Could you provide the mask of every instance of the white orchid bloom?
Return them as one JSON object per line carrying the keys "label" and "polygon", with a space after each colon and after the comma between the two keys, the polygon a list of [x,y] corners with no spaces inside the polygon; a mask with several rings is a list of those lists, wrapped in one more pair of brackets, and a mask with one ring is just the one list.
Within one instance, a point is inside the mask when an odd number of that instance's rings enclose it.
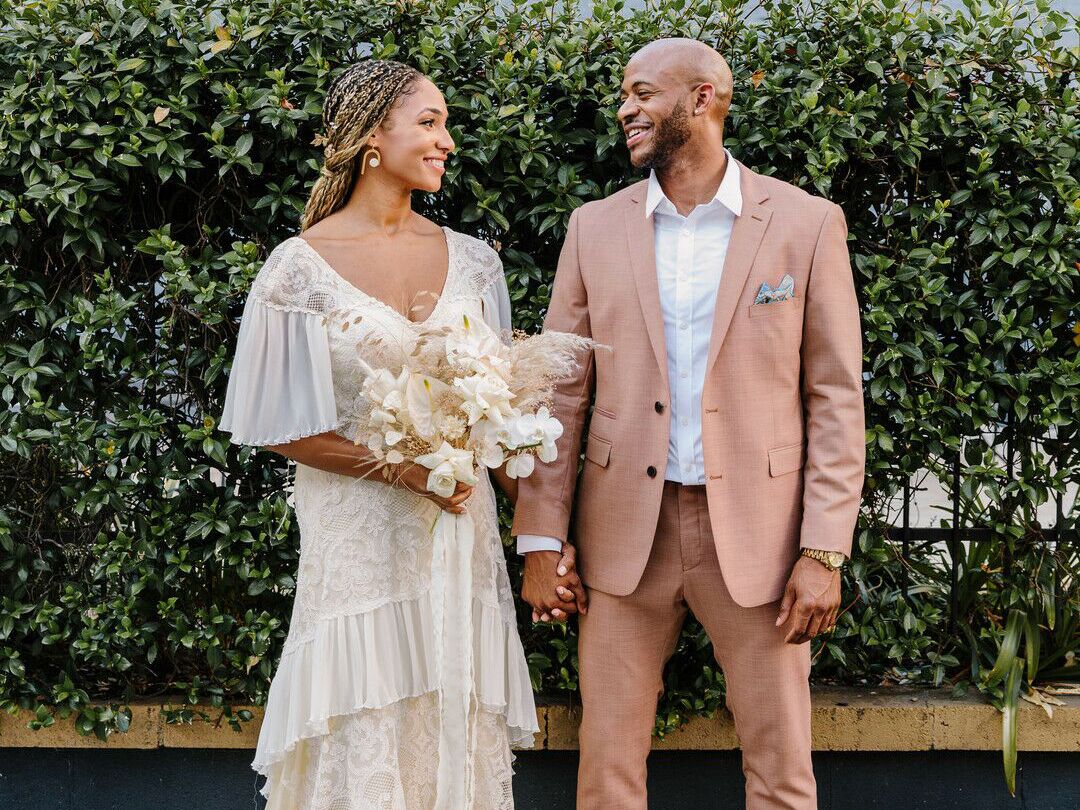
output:
{"label": "white orchid bloom", "polygon": [[529,477],[534,469],[535,461],[534,456],[530,453],[520,453],[509,458],[506,463],[506,474],[512,479]]}
{"label": "white orchid bloom", "polygon": [[509,449],[518,449],[534,445],[539,441],[539,437],[535,435],[535,431],[532,424],[534,420],[532,414],[523,414],[511,420],[507,420],[501,427],[499,434],[500,441]]}
{"label": "white orchid bloom", "polygon": [[547,407],[541,407],[535,414],[536,427],[540,438],[540,447],[536,454],[543,463],[550,463],[556,460],[558,454],[556,444],[557,439],[562,436],[564,428],[560,421],[551,415]]}
{"label": "white orchid bloom", "polygon": [[505,422],[500,433],[500,439],[508,449],[537,448],[537,456],[546,463],[554,461],[557,456],[555,441],[562,435],[563,425],[551,415],[547,407],[542,407],[534,414],[524,414]]}
{"label": "white orchid bloom", "polygon": [[477,462],[490,469],[495,469],[503,465],[505,458],[504,448],[500,442],[499,435],[500,430],[494,424],[482,419],[471,428],[469,440],[470,446],[474,447]]}
{"label": "white orchid bloom", "polygon": [[428,490],[442,497],[450,497],[455,492],[457,481],[474,487],[479,481],[473,466],[473,455],[472,450],[456,449],[444,441],[436,451],[419,456],[414,461],[430,470],[427,482]]}
{"label": "white orchid bloom", "polygon": [[497,443],[492,442],[476,447],[477,459],[482,465],[490,469],[496,469],[502,466],[505,460],[505,453],[502,447]]}

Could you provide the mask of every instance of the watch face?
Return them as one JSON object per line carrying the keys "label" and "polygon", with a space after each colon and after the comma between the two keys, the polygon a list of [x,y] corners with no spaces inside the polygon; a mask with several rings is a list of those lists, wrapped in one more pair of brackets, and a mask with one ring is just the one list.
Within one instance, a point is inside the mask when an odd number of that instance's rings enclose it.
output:
{"label": "watch face", "polygon": [[840,552],[828,552],[828,561],[830,565],[837,568],[841,567],[847,558]]}

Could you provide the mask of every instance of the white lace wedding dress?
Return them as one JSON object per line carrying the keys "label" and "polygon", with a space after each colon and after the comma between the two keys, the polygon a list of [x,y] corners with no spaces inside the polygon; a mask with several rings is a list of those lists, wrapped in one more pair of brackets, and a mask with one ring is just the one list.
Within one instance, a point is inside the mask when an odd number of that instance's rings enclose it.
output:
{"label": "white lace wedding dress", "polygon": [[[468,703],[464,750],[454,754],[466,771],[460,776],[464,800],[439,795],[440,705],[440,672],[460,672],[437,661],[432,583],[432,526],[440,510],[428,500],[375,479],[360,479],[296,465],[293,499],[300,531],[300,560],[290,629],[270,690],[253,767],[264,776],[269,810],[430,810],[501,810],[512,807],[510,746],[529,747],[538,728],[526,661],[516,627],[514,606],[498,529],[493,490],[484,470],[467,508],[476,529],[471,562],[471,594],[457,594],[458,611],[471,610],[472,646],[471,684],[455,684]],[[382,338],[377,348],[366,347],[364,358],[371,366],[398,369],[415,336],[416,327],[398,312],[347,282],[303,239],[292,236],[273,251],[256,277],[244,313],[221,425],[237,443],[264,447],[331,430],[351,439],[367,408],[359,389],[358,340],[363,334]],[[445,287],[425,325],[455,324],[466,313],[499,328],[509,327],[509,301],[498,255],[480,240],[444,228],[450,255]],[[340,317],[323,322],[327,313],[343,313],[351,325],[343,331]]]}

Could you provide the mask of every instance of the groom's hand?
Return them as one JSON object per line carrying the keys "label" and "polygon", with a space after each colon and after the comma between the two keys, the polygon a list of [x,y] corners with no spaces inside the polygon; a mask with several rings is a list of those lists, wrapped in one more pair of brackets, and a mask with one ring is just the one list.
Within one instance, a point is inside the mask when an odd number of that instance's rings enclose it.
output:
{"label": "groom's hand", "polygon": [[776,623],[778,627],[790,621],[785,639],[787,643],[798,644],[808,641],[823,632],[831,631],[835,623],[840,602],[840,575],[838,571],[831,571],[812,558],[801,556],[796,563],[785,589]]}
{"label": "groom's hand", "polygon": [[[563,602],[569,602],[574,604],[578,613],[583,614],[587,613],[587,607],[588,599],[586,590],[576,571],[576,548],[571,544],[563,542],[561,556],[556,572],[560,578],[555,590],[557,594]],[[557,615],[561,610],[557,608],[552,612]],[[556,615],[556,619],[565,618],[560,616]]]}
{"label": "groom's hand", "polygon": [[564,542],[562,552],[548,551],[534,551],[525,554],[524,572],[521,597],[532,607],[532,621],[565,621],[570,613],[587,613],[587,594],[576,572],[576,554],[573,546]]}

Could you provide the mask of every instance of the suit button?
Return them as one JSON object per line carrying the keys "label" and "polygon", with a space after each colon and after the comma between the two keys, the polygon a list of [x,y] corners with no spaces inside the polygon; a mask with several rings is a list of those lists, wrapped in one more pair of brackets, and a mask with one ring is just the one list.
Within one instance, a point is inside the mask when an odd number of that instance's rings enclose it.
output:
{"label": "suit button", "polygon": [[650,478],[655,478],[657,474],[657,470],[655,466],[650,465],[646,470],[647,474]]}
{"label": "suit button", "polygon": [[661,401],[656,401],[654,405],[655,411],[658,413],[663,413],[664,409],[664,405]]}

